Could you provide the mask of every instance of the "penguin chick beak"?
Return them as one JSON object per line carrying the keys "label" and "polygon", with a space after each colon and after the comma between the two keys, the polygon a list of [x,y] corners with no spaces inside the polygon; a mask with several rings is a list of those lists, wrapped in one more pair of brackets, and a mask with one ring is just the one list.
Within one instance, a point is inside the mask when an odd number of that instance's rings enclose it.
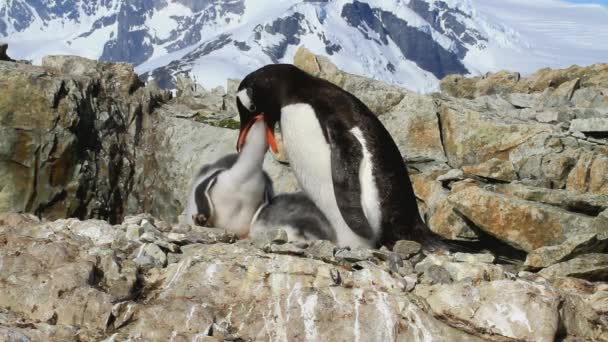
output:
{"label": "penguin chick beak", "polygon": [[[248,132],[255,123],[260,120],[264,120],[263,113],[260,113],[247,123],[247,125],[241,129],[237,143],[237,152],[241,152],[242,148],[245,143]],[[274,153],[278,153],[278,148],[277,143],[272,130],[265,122],[266,133],[266,137],[267,141],[271,148]]]}

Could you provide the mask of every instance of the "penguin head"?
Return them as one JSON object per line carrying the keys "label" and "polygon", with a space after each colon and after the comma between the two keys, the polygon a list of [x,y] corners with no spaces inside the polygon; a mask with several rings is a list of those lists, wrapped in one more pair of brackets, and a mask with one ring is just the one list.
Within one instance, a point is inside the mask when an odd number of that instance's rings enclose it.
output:
{"label": "penguin head", "polygon": [[302,72],[293,65],[283,64],[273,64],[261,68],[247,75],[240,84],[236,96],[236,100],[241,124],[239,138],[237,144],[237,151],[240,151],[244,143],[249,130],[257,120],[264,120],[266,127],[266,139],[273,152],[278,153],[278,147],[274,135],[274,129],[277,123],[280,119],[281,109],[289,83],[288,81],[292,75],[294,71]]}

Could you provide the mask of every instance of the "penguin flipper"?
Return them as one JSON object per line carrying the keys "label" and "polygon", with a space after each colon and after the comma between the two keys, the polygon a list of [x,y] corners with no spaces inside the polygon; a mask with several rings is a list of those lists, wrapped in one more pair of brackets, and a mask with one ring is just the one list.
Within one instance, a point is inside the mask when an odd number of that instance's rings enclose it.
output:
{"label": "penguin flipper", "polygon": [[326,131],[330,146],[332,177],[334,193],[338,207],[343,218],[347,225],[358,235],[366,239],[376,242],[377,238],[365,214],[362,204],[361,196],[362,188],[359,175],[360,165],[363,159],[363,153],[361,145],[354,135],[352,135],[344,125],[336,119],[328,123]]}
{"label": "penguin flipper", "polygon": [[205,175],[206,178],[197,185],[194,190],[194,204],[196,212],[192,214],[192,220],[195,225],[204,226],[208,226],[208,224],[212,224],[213,217],[215,209],[210,194],[211,189],[215,183],[219,174],[225,169],[219,169],[209,174]]}

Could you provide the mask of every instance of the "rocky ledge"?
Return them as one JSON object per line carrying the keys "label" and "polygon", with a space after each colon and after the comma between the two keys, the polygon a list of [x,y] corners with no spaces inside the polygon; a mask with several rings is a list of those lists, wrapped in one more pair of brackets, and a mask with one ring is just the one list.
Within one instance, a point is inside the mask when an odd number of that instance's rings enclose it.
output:
{"label": "rocky ledge", "polygon": [[128,216],[121,225],[111,225],[104,221],[71,219],[48,222],[26,214],[2,214],[0,223],[0,339],[10,341],[78,340],[83,341],[168,340],[177,341],[206,340],[411,341],[553,341],[555,337],[577,340],[608,340],[608,283],[590,282],[608,274],[608,254],[587,254],[545,269],[538,274],[522,271],[513,266],[494,265],[492,256],[482,254],[422,255],[416,242],[398,241],[393,250],[341,249],[326,241],[289,243],[283,231],[277,231],[252,241],[240,240],[222,230],[167,223],[147,215]]}
{"label": "rocky ledge", "polygon": [[[431,229],[451,239],[489,242],[506,246],[522,260],[514,265],[498,265],[490,255],[421,255],[415,242],[399,242],[393,250],[339,249],[324,241],[308,245],[289,243],[279,231],[257,241],[239,241],[222,231],[178,224],[190,180],[199,166],[234,150],[238,123],[233,99],[238,80],[229,80],[227,89],[205,90],[186,77],[179,78],[176,96],[140,81],[129,64],[97,62],[70,56],[49,56],[39,66],[0,60],[0,211],[35,214],[6,214],[0,218],[0,337],[10,340],[162,340],[166,339],[299,340],[554,340],[608,340],[608,83],[606,64],[557,70],[545,69],[527,77],[506,71],[475,78],[450,76],[443,80],[441,93],[424,95],[341,71],[324,58],[300,48],[293,63],[352,92],[377,113],[406,157],[421,212]],[[297,184],[282,153],[267,157],[265,165],[278,191],[296,191]]]}

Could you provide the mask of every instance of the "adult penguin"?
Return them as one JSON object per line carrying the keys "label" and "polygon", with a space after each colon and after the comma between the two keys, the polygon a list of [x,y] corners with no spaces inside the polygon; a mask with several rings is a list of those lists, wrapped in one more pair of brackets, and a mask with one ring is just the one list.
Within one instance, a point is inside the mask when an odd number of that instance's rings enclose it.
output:
{"label": "adult penguin", "polygon": [[451,244],[432,232],[421,219],[413,190],[403,158],[390,134],[370,109],[352,94],[325,80],[313,76],[292,65],[286,64],[275,64],[263,67],[246,76],[239,86],[237,93],[237,103],[241,124],[237,150],[241,149],[252,126],[262,114],[266,127],[266,139],[273,151],[277,153],[278,148],[273,134],[275,125],[280,124],[284,147],[292,169],[302,188],[325,215],[335,230],[338,245],[376,247],[380,245],[391,246],[396,240],[407,239],[419,241],[428,251],[440,248],[453,249]]}

